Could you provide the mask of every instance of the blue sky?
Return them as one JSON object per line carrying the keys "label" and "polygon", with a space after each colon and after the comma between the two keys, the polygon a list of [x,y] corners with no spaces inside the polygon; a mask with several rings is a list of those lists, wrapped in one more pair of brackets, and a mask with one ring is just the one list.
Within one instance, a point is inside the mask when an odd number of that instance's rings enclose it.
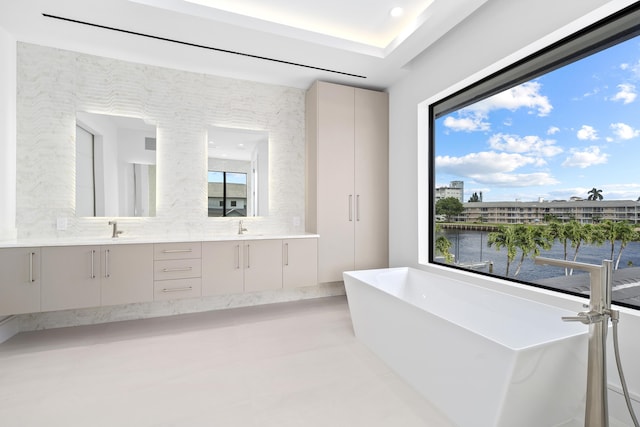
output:
{"label": "blue sky", "polygon": [[603,51],[438,119],[435,126],[436,158],[436,186],[443,186],[454,180],[462,180],[465,184],[465,201],[475,192],[483,192],[483,201],[526,201],[568,199],[573,196],[587,198],[589,190],[595,187],[601,190],[605,200],[636,200],[640,195],[640,98],[640,36]]}

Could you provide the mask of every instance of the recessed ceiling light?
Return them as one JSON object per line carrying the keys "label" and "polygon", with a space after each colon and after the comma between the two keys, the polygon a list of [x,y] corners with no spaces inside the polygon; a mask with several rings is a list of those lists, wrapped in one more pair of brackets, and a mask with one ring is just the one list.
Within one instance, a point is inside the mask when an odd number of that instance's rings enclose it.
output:
{"label": "recessed ceiling light", "polygon": [[401,7],[395,7],[390,10],[390,16],[394,17],[400,17],[404,12],[403,8]]}

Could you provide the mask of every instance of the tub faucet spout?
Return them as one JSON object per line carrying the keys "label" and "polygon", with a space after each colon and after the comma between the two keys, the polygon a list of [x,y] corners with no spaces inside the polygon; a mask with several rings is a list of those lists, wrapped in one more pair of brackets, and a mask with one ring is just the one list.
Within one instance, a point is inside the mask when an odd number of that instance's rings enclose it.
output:
{"label": "tub faucet spout", "polygon": [[588,312],[581,312],[576,316],[563,317],[562,321],[577,321],[589,326],[588,356],[587,367],[587,383],[585,421],[585,427],[608,427],[608,408],[606,362],[606,341],[609,318],[616,312],[611,309],[612,274],[612,260],[603,260],[602,265],[598,265],[540,257],[536,257],[534,262],[538,265],[549,265],[586,271],[590,273],[590,300]]}

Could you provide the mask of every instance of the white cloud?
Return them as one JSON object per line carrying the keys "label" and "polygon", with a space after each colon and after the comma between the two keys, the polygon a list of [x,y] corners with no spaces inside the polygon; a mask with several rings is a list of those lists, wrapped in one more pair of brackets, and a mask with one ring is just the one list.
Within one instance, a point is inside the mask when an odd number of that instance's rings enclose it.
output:
{"label": "white cloud", "polygon": [[640,135],[640,130],[633,129],[632,127],[626,124],[622,123],[614,123],[610,126],[615,136],[622,140],[627,140],[631,139]]}
{"label": "white cloud", "polygon": [[550,139],[544,140],[537,136],[526,136],[522,137],[515,135],[511,135],[499,133],[492,136],[489,140],[489,144],[492,149],[514,153],[529,154],[533,154],[544,157],[551,157],[560,154],[563,150],[559,147],[555,145],[556,141]]}
{"label": "white cloud", "polygon": [[484,120],[483,116],[477,115],[470,116],[457,118],[450,116],[446,117],[444,121],[444,126],[454,131],[463,131],[467,132],[478,131],[488,131],[490,128],[490,124]]}
{"label": "white cloud", "polygon": [[524,156],[520,154],[515,154],[491,152],[480,152],[468,154],[462,157],[440,156],[436,157],[436,166],[439,173],[449,173],[454,175],[475,177],[489,174],[510,172],[520,167],[527,165],[536,164],[538,160],[536,158]]}
{"label": "white cloud", "polygon": [[555,126],[551,126],[547,131],[548,136],[549,135],[553,135],[559,132],[560,130],[561,129]]}
{"label": "white cloud", "polygon": [[635,85],[627,83],[625,83],[617,86],[619,90],[610,100],[617,101],[621,101],[625,104],[629,104],[635,100],[637,96],[636,89]]}
{"label": "white cloud", "polygon": [[491,111],[499,109],[506,109],[513,111],[523,108],[528,108],[537,111],[538,116],[547,116],[553,108],[547,97],[539,93],[543,85],[537,82],[527,82],[520,85],[497,94],[465,108],[464,110],[472,111],[486,115]]}
{"label": "white cloud", "polygon": [[477,175],[471,175],[478,183],[489,185],[493,187],[527,187],[547,185],[554,185],[559,182],[548,173],[540,172],[541,173],[519,174],[512,174],[500,173]]}
{"label": "white cloud", "polygon": [[577,138],[581,140],[596,140],[598,139],[597,132],[592,126],[584,125],[583,125],[579,131],[577,133]]}
{"label": "white cloud", "polygon": [[583,150],[571,149],[571,154],[562,164],[562,166],[584,168],[595,165],[607,163],[608,159],[608,154],[600,152],[600,148],[596,146],[590,146]]}

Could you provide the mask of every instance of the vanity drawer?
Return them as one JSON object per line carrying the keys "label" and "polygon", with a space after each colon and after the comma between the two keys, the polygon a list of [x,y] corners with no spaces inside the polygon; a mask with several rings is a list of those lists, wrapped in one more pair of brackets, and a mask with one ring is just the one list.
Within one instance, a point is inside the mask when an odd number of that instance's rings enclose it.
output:
{"label": "vanity drawer", "polygon": [[183,243],[170,243],[154,244],[154,259],[157,260],[182,259],[197,258],[201,258],[201,242],[187,242]]}
{"label": "vanity drawer", "polygon": [[154,283],[154,301],[159,301],[180,299],[189,298],[196,298],[201,296],[201,278],[191,278],[189,279],[180,279],[156,281]]}
{"label": "vanity drawer", "polygon": [[168,260],[154,261],[154,280],[165,280],[189,278],[201,277],[201,259],[188,259]]}

